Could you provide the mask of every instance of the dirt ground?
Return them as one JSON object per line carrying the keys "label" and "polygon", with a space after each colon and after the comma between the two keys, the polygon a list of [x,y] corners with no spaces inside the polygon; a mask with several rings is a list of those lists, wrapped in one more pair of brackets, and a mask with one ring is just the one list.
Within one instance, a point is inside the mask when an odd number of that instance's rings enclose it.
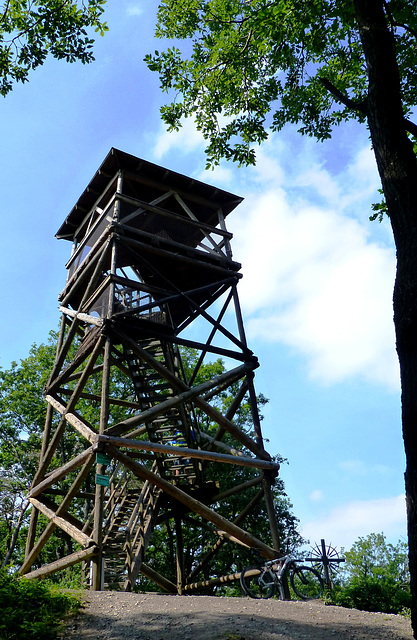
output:
{"label": "dirt ground", "polygon": [[227,598],[203,596],[182,596],[155,594],[138,594],[115,592],[89,592],[86,597],[85,604],[79,615],[68,622],[60,640],[369,640],[410,640],[412,636],[410,621],[402,616],[366,612],[325,605],[322,601],[295,602],[284,602],[276,600],[255,600],[248,598]]}

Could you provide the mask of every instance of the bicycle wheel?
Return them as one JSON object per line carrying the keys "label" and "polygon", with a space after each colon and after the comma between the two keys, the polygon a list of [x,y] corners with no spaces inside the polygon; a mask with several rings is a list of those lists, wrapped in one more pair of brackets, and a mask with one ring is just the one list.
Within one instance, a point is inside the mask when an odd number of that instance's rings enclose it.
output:
{"label": "bicycle wheel", "polygon": [[240,578],[241,587],[248,596],[255,599],[267,599],[271,597],[273,593],[275,584],[275,579],[272,571],[257,567],[248,567],[242,571]]}
{"label": "bicycle wheel", "polygon": [[305,566],[294,566],[290,572],[290,583],[292,588],[296,595],[302,599],[313,599],[321,597],[324,589],[324,583],[319,573],[314,568]]}

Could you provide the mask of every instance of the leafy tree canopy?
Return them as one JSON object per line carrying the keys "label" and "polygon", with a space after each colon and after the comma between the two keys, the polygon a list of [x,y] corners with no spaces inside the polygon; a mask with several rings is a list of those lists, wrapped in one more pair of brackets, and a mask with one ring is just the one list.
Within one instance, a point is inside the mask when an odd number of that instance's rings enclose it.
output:
{"label": "leafy tree canopy", "polygon": [[13,84],[18,81],[23,82],[27,81],[30,70],[42,65],[49,53],[56,58],[72,62],[79,60],[83,63],[88,63],[94,60],[92,49],[94,40],[88,35],[88,29],[92,28],[102,36],[107,29],[107,24],[101,20],[106,0],[6,0],[0,7],[0,92],[4,97],[13,88]]}
{"label": "leafy tree canopy", "polygon": [[408,551],[407,544],[403,541],[399,540],[397,544],[388,543],[383,533],[372,533],[365,537],[359,537],[357,541],[352,545],[351,549],[343,554],[346,559],[346,563],[342,566],[344,576],[361,580],[369,578],[376,578],[381,580],[389,578],[401,584],[409,583],[408,560]]}
{"label": "leafy tree canopy", "polygon": [[396,544],[388,543],[383,533],[372,533],[367,536],[358,538],[349,551],[344,552],[346,562],[342,569],[340,577],[329,597],[334,604],[364,610],[391,613],[399,613],[409,608],[411,603],[410,588],[410,577],[408,567],[408,549],[406,543],[400,540]]}
{"label": "leafy tree canopy", "polygon": [[[183,117],[194,116],[197,126],[208,142],[207,153],[209,165],[217,164],[222,157],[251,165],[255,162],[254,146],[267,138],[268,130],[279,131],[287,122],[300,125],[299,131],[322,140],[329,138],[335,125],[352,118],[363,122],[367,114],[367,95],[368,75],[353,3],[349,0],[168,0],[162,0],[159,7],[156,34],[159,38],[186,40],[181,50],[176,46],[145,58],[150,69],[159,72],[162,89],[174,95],[173,102],[161,108],[162,118],[171,130],[178,130]],[[405,118],[417,102],[415,77],[417,24],[417,1],[392,0],[384,3],[390,30],[395,40],[395,46],[400,74]],[[415,134],[416,126],[405,119],[406,127]]]}

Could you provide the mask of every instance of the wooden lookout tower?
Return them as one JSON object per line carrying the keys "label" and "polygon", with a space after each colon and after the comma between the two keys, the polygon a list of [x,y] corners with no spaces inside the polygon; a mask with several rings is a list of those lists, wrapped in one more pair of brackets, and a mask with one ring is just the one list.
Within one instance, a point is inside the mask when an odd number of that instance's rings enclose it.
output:
{"label": "wooden lookout tower", "polygon": [[[56,235],[73,243],[66,285],[60,296],[61,325],[55,363],[44,392],[48,406],[39,466],[29,496],[32,507],[25,560],[19,572],[29,577],[46,576],[78,563],[89,569],[91,589],[99,590],[110,584],[129,591],[142,574],[170,593],[184,593],[227,580],[228,566],[224,575],[210,575],[210,563],[222,544],[239,544],[256,549],[268,559],[278,556],[279,540],[271,489],[279,468],[264,449],[253,381],[257,360],[247,346],[237,292],[241,265],[233,260],[224,218],[241,202],[241,198],[112,148]],[[176,550],[176,583],[160,571],[152,556],[152,535],[169,520]],[[244,529],[245,520],[260,500],[265,500],[270,526],[270,540],[262,541]],[[201,553],[193,558],[192,571],[185,570],[185,530],[210,535],[211,547],[201,545]],[[58,560],[42,564],[41,553],[52,533],[59,527],[70,541]],[[252,489],[242,512],[225,517],[220,505],[230,496],[244,493]],[[202,381],[199,374],[203,361],[221,357],[229,366],[218,375]],[[233,465],[235,484],[224,489],[215,477],[220,465]],[[249,435],[235,419],[243,402],[250,406],[252,428]],[[250,481],[239,481],[239,469],[246,466],[255,469]],[[224,409],[221,400],[227,390],[233,394],[233,401]]]}

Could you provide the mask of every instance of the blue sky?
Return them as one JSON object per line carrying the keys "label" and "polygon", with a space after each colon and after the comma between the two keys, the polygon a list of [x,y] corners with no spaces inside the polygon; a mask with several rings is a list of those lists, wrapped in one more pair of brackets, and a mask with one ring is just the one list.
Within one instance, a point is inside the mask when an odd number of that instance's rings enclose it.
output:
{"label": "blue sky", "polygon": [[0,367],[9,368],[11,361],[26,357],[31,344],[43,342],[59,320],[57,297],[64,285],[71,244],[54,239],[56,231],[112,146],[241,195],[246,199],[228,219],[228,228],[234,233],[233,250],[235,259],[242,263],[244,277],[239,286],[249,345],[262,363],[256,374],[256,388],[270,399],[263,426],[270,453],[280,452],[290,462],[280,471],[305,536],[315,543],[323,537],[338,547],[349,547],[357,537],[383,531],[392,542],[406,535],[403,478],[405,464],[401,431],[399,378],[392,321],[392,293],[395,271],[395,251],[389,225],[369,222],[370,203],[377,201],[379,182],[366,130],[352,123],[338,130],[331,141],[321,144],[299,136],[292,127],[270,137],[258,153],[257,167],[242,169],[225,162],[213,171],[205,171],[204,143],[189,121],[178,134],[167,134],[159,119],[159,108],[164,100],[157,76],[148,71],[142,57],[164,44],[152,38],[157,1],[110,0],[106,13],[110,31],[95,44],[96,62],[88,66],[51,61],[31,74],[29,83],[17,86],[1,103],[0,136],[2,143],[1,187],[3,207],[0,258],[1,264]]}

